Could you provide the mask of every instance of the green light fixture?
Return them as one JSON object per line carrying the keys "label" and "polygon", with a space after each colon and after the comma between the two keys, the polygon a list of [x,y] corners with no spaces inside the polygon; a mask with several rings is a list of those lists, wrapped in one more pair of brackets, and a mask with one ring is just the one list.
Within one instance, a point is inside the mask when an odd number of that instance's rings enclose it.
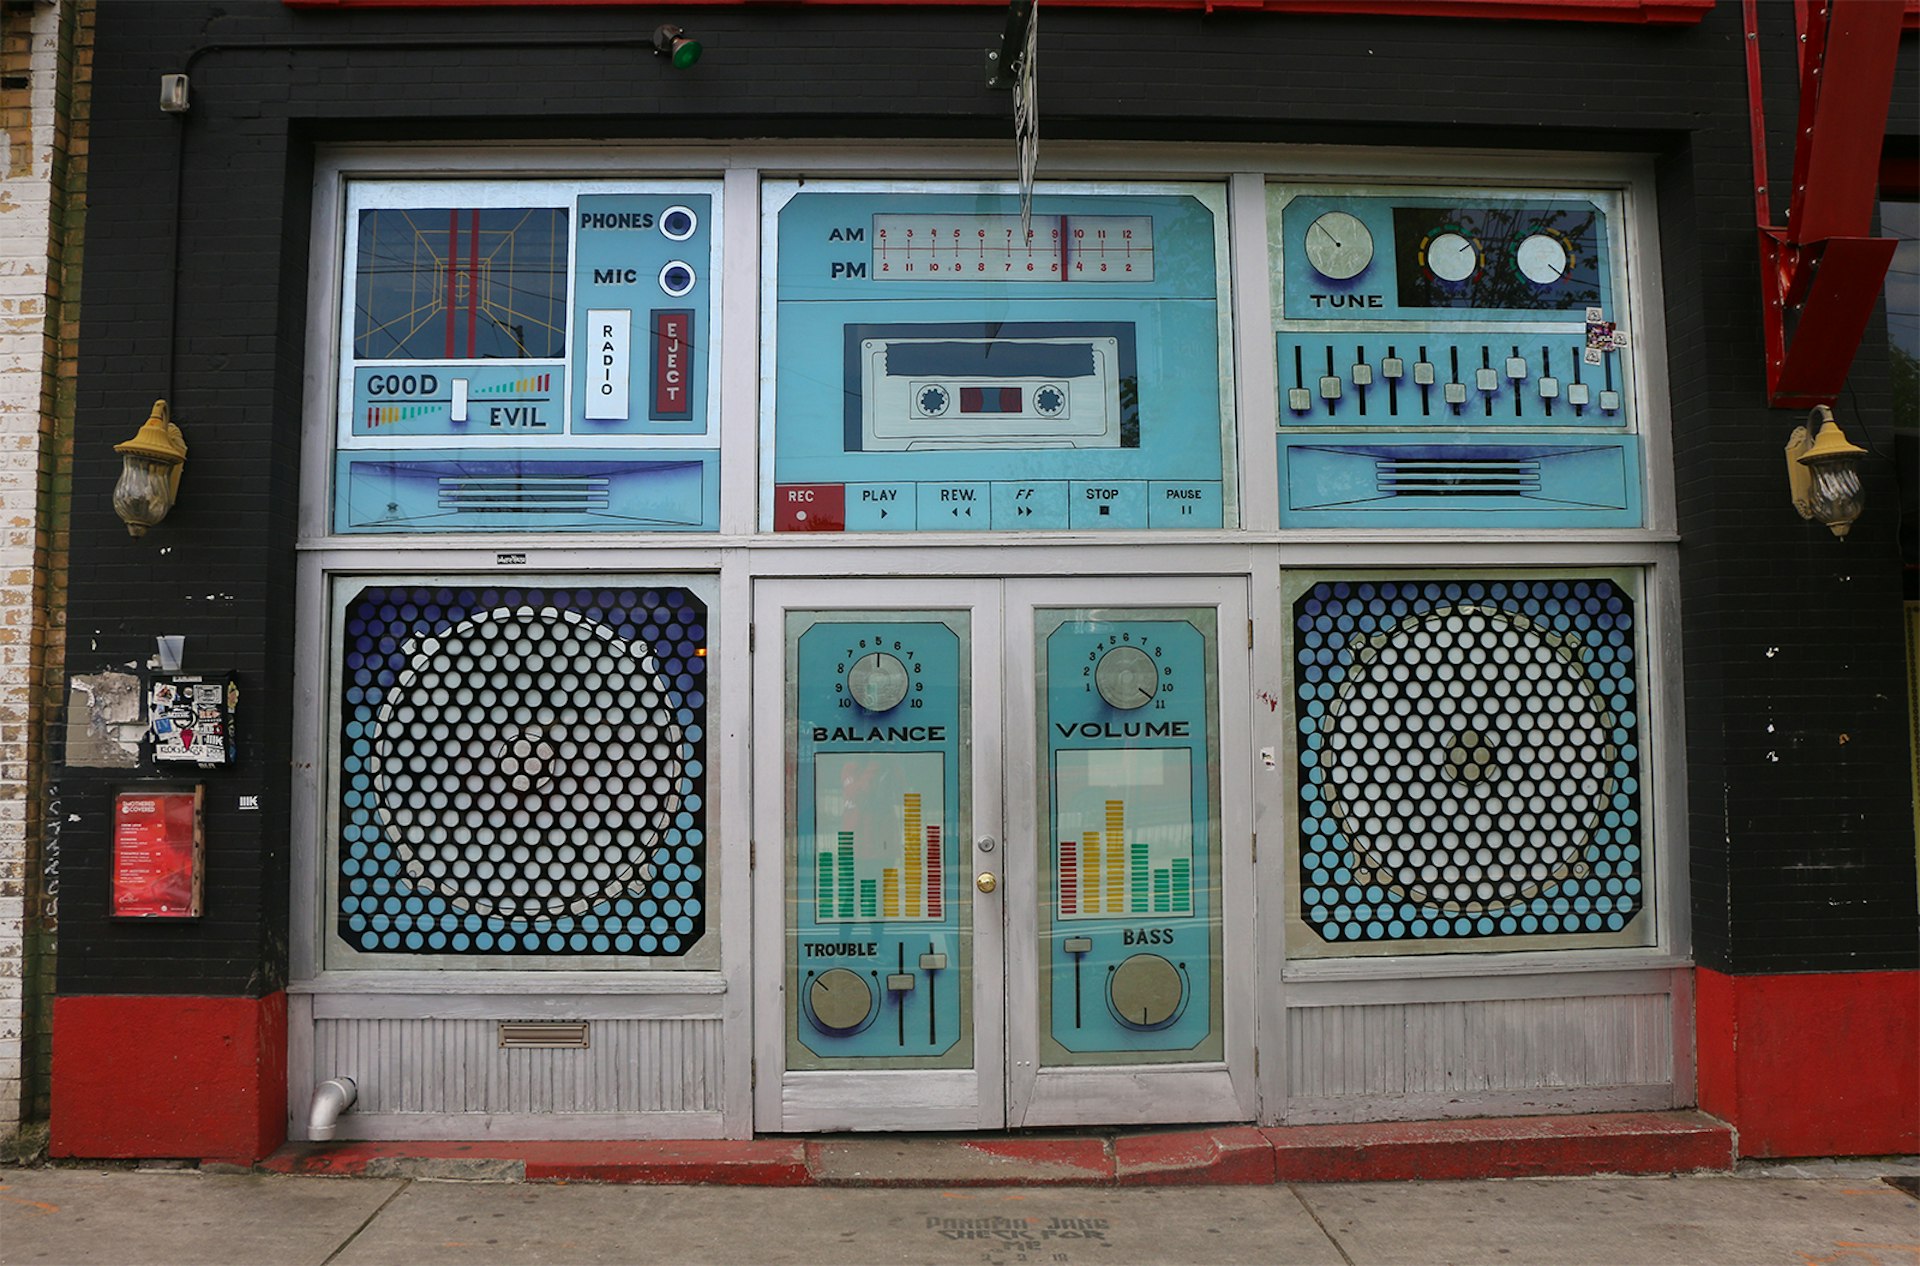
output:
{"label": "green light fixture", "polygon": [[668,58],[676,69],[688,69],[699,61],[704,48],[699,41],[687,36],[682,27],[668,24],[657,27],[652,37],[652,46],[656,55]]}

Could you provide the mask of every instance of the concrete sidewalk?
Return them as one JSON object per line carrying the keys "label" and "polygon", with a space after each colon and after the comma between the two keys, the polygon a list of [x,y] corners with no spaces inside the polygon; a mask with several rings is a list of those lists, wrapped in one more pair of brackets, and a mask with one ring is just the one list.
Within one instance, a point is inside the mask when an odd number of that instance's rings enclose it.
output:
{"label": "concrete sidewalk", "polygon": [[991,1266],[1125,1266],[1132,1263],[1495,1263],[1786,1266],[1920,1266],[1920,1202],[1882,1180],[1890,1176],[1920,1177],[1920,1163],[1910,1159],[1742,1168],[1736,1175],[1165,1188],[834,1189],[677,1187],[326,1177],[70,1166],[0,1170],[0,1263],[256,1264],[465,1263],[979,1263]]}

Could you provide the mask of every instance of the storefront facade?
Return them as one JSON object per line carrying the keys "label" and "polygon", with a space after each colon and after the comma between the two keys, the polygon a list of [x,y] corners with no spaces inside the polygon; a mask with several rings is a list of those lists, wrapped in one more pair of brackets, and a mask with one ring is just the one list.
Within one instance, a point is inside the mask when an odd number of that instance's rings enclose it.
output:
{"label": "storefront facade", "polygon": [[[336,1138],[661,1137],[1248,1120],[1291,1123],[1691,1106],[1742,1065],[1696,1022],[1697,991],[1760,975],[1817,973],[1888,1019],[1862,1040],[1870,1123],[1815,1150],[1894,1150],[1913,989],[1913,853],[1900,712],[1897,527],[1864,519],[1844,547],[1781,512],[1752,275],[1737,14],[1692,4],[1520,20],[1059,6],[1043,15],[1041,177],[1023,206],[1004,97],[980,85],[993,7],[732,6],[503,9],[259,5],[225,17],[106,4],[101,12],[81,434],[165,390],[192,449],[178,509],[144,538],[76,528],[69,664],[117,664],[178,633],[188,673],[235,681],[240,706],[221,719],[218,767],[66,775],[65,797],[102,848],[68,867],[55,1036],[56,1153],[247,1155],[308,1134],[307,1094],[328,1077],[358,1086]],[[204,786],[205,898],[198,921],[106,919],[114,793],[183,782]],[[169,250],[136,196],[179,162],[178,290],[144,286]],[[195,1108],[143,1106],[135,1072],[159,1050],[223,1052],[176,1058]],[[1844,633],[1854,659],[1762,681],[1768,662]],[[645,47],[656,20],[684,24],[708,53],[681,71]],[[1860,425],[1885,427],[1884,358],[1859,357]],[[190,76],[184,119],[135,103],[171,72]],[[1828,795],[1780,799],[1788,777],[1845,780],[1847,824]],[[106,459],[82,452],[76,505],[111,482]],[[1780,881],[1811,856],[1819,885]]]}

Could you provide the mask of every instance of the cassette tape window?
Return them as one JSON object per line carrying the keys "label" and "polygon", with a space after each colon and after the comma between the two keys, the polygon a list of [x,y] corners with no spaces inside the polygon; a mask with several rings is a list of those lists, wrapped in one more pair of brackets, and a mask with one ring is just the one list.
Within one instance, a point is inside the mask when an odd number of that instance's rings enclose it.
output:
{"label": "cassette tape window", "polygon": [[776,531],[935,531],[1137,529],[1218,529],[1233,521],[1232,431],[1223,193],[1213,186],[1161,186],[1125,194],[1043,189],[1023,231],[1013,194],[952,184],[909,190],[811,184],[769,188],[773,242],[771,366],[776,387],[764,422],[774,457],[761,524]]}

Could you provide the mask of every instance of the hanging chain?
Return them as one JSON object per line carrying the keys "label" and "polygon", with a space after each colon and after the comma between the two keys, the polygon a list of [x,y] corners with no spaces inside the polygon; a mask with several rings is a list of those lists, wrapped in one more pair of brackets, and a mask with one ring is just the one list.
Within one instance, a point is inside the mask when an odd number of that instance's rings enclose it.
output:
{"label": "hanging chain", "polygon": [[1033,185],[1037,163],[1038,144],[1037,53],[1038,0],[1035,1],[1026,25],[1026,32],[1014,89],[1015,138],[1018,150],[1021,234],[1024,242],[1030,233]]}

